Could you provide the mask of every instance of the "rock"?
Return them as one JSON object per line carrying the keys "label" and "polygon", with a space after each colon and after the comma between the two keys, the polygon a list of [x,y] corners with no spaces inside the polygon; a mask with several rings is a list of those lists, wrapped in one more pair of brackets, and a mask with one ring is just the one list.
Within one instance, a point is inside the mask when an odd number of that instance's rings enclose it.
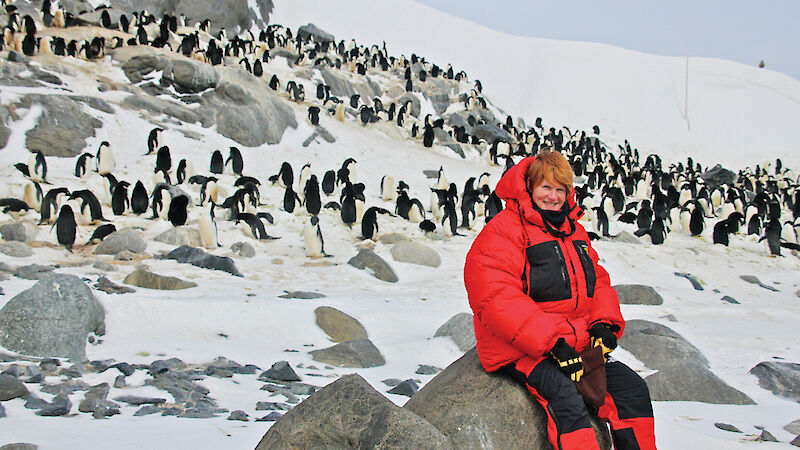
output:
{"label": "rock", "polygon": [[209,89],[216,87],[219,80],[219,75],[211,65],[201,62],[186,58],[182,59],[175,58],[168,61],[167,65],[162,72],[162,85],[171,85],[175,88],[177,92],[184,94],[189,93],[200,93]]}
{"label": "rock", "polygon": [[714,424],[715,427],[722,430],[732,432],[738,433],[742,433],[742,431],[735,426],[733,425],[719,422]]}
{"label": "rock", "polygon": [[256,420],[258,422],[273,422],[279,420],[283,415],[274,411]]}
{"label": "rock", "polygon": [[232,411],[227,420],[244,421],[246,422],[249,421],[249,417],[244,411],[240,410],[234,410],[236,411]]}
{"label": "rock", "polygon": [[80,361],[85,359],[85,344],[89,333],[100,335],[105,334],[104,311],[101,305],[94,297],[89,287],[78,276],[62,274],[52,274],[14,297],[0,311],[0,345],[10,350],[28,355],[52,357],[65,357]]}
{"label": "rock", "polygon": [[760,363],[751,369],[749,373],[756,376],[761,387],[768,390],[774,394],[795,401],[800,402],[800,364],[794,363],[771,361],[766,361]]}
{"label": "rock", "polygon": [[52,274],[55,267],[53,266],[46,266],[35,264],[25,266],[21,266],[15,269],[13,273],[16,277],[29,280],[41,280]]}
{"label": "rock", "polygon": [[139,232],[131,228],[126,228],[116,231],[106,236],[103,240],[95,249],[95,254],[100,254],[115,255],[126,250],[135,253],[142,253],[146,248],[146,243]]}
{"label": "rock", "polygon": [[97,283],[93,286],[97,289],[110,294],[122,294],[135,292],[135,290],[131,288],[124,286],[118,285],[114,283],[104,276],[100,276]]}
{"label": "rock", "polygon": [[280,298],[291,299],[311,299],[324,298],[327,296],[320,293],[304,291],[283,291],[286,293],[277,296]]}
{"label": "rock", "polygon": [[[103,261],[96,261],[92,266],[93,268],[104,271],[109,272],[113,272],[117,270],[116,266],[113,264]],[[106,277],[102,277],[100,278],[104,278]],[[98,280],[99,284],[100,280]]]}
{"label": "rock", "polygon": [[381,366],[385,364],[385,359],[372,342],[367,339],[359,339],[345,342],[344,342],[328,348],[309,352],[313,360],[339,367],[364,368]]}
{"label": "rock", "polygon": [[169,245],[182,246],[203,247],[201,236],[199,230],[188,226],[178,226],[165,231],[153,238],[155,241],[164,243]]}
{"label": "rock", "polygon": [[118,370],[121,374],[125,376],[129,376],[133,374],[135,370],[130,364],[123,362],[110,366],[110,368],[114,368]]}
{"label": "rock", "polygon": [[473,315],[465,312],[466,313],[458,313],[438,328],[433,337],[450,336],[461,352],[465,352],[476,345],[476,340],[474,332]]}
{"label": "rock", "polygon": [[42,112],[38,119],[36,126],[26,132],[26,147],[31,151],[39,150],[46,156],[73,157],[82,153],[87,145],[87,139],[96,135],[95,130],[102,126],[102,122],[92,115],[84,111],[84,103],[75,98],[61,95],[54,95],[30,94],[22,97],[20,103],[23,107],[30,108],[35,104],[41,104]]}
{"label": "rock", "polygon": [[675,272],[675,276],[683,277],[689,280],[695,290],[699,290],[700,291],[704,290],[704,289],[701,282],[694,276],[688,273]]}
{"label": "rock", "polygon": [[740,304],[740,302],[729,296],[726,295],[722,297],[721,300],[732,304]]}
{"label": "rock", "polygon": [[438,373],[442,370],[441,369],[434,366],[426,365],[419,365],[418,369],[414,372],[417,374],[426,375],[430,375]]}
{"label": "rock", "polygon": [[351,83],[346,79],[338,75],[335,70],[324,68],[319,70],[326,85],[330,86],[330,94],[339,97],[346,97],[348,100],[352,95],[357,94]]}
{"label": "rock", "polygon": [[374,277],[387,282],[397,282],[398,279],[392,268],[379,256],[369,249],[359,250],[358,254],[349,260],[347,263],[359,269],[367,269]]}
{"label": "rock", "polygon": [[709,363],[699,350],[672,330],[663,325],[643,320],[631,320],[627,322],[623,337],[619,342],[620,346],[631,353],[649,368],[659,371],[645,378],[653,401],[695,401],[716,404],[754,404],[753,400],[739,391],[727,385],[709,370]]}
{"label": "rock", "polygon": [[151,112],[155,115],[163,114],[185,123],[200,123],[204,126],[212,126],[214,117],[201,115],[202,111],[195,111],[175,102],[145,95],[130,95],[122,101],[121,106],[136,111],[142,110]]}
{"label": "rock", "polygon": [[302,144],[304,148],[309,146],[312,142],[316,141],[318,137],[329,143],[333,143],[336,142],[336,138],[326,129],[320,125],[317,125],[312,133]]}
{"label": "rock", "polygon": [[757,277],[750,275],[741,275],[739,278],[749,283],[758,285],[761,287],[774,292],[778,292],[779,290],[772,286],[762,283]]}
{"label": "rock", "polygon": [[181,263],[187,263],[198,267],[223,271],[239,277],[243,276],[236,267],[232,259],[228,257],[222,257],[206,253],[202,249],[186,246],[181,246],[163,256],[160,259],[171,259]]}
{"label": "rock", "polygon": [[244,242],[236,242],[231,247],[231,251],[236,254],[242,257],[247,258],[253,258],[256,254],[255,250],[251,244]]}
{"label": "rock", "polygon": [[371,387],[363,378],[356,374],[349,374],[326,386],[286,413],[269,429],[257,446],[256,450],[302,448],[454,448],[446,438],[430,424],[406,409],[398,407]]}
{"label": "rock", "polygon": [[2,239],[6,241],[12,241],[29,242],[35,239],[35,238],[38,233],[38,227],[30,223],[24,222],[14,222],[0,225],[0,235],[2,235]]}
{"label": "rock", "polygon": [[392,246],[390,251],[394,260],[396,261],[433,267],[439,267],[441,264],[441,258],[437,252],[429,247],[419,243],[407,240],[401,240]]}
{"label": "rock", "polygon": [[72,404],[67,395],[62,393],[57,395],[49,405],[36,412],[37,415],[44,416],[63,416],[69,413],[72,406]]}
{"label": "rock", "polygon": [[270,379],[280,381],[300,381],[300,377],[294,371],[287,361],[280,361],[273,364],[270,369],[264,372],[259,376],[259,380],[266,380]]}
{"label": "rock", "polygon": [[331,34],[324,31],[317,27],[316,25],[309,23],[298,28],[297,33],[298,37],[305,41],[313,37],[315,43],[335,43],[335,37]]}
{"label": "rock", "polygon": [[[309,395],[313,393],[318,389],[315,386],[303,383],[293,382],[286,382],[286,385],[281,385],[270,383],[265,384],[261,389],[274,393],[281,394],[289,398],[300,395]],[[263,377],[259,377],[259,379],[264,379]]]}
{"label": "rock", "polygon": [[758,438],[757,441],[764,442],[779,442],[777,438],[771,433],[765,429],[766,430],[762,430],[762,432]]}
{"label": "rock", "polygon": [[379,241],[384,244],[390,245],[395,244],[401,241],[409,240],[407,237],[399,233],[388,233],[380,236]]}
{"label": "rock", "polygon": [[164,398],[142,397],[130,395],[125,395],[123,396],[119,396],[114,398],[115,401],[125,403],[136,406],[143,405],[152,404],[154,405],[159,404],[166,403],[166,399]]}
{"label": "rock", "polygon": [[321,306],[314,310],[317,325],[328,335],[333,342],[344,342],[359,339],[368,339],[368,333],[360,322],[352,317],[334,308],[325,306]]}
{"label": "rock", "polygon": [[8,374],[0,374],[0,401],[5,401],[26,396],[29,392],[23,383],[17,378]]}
{"label": "rock", "polygon": [[127,275],[123,281],[126,284],[132,285],[144,288],[163,290],[178,290],[196,287],[197,283],[190,281],[185,281],[175,277],[159,275],[140,268]]}
{"label": "rock", "polygon": [[699,175],[705,182],[709,190],[713,190],[724,184],[734,184],[737,178],[737,174],[729,170],[724,168],[719,163],[712,168],[707,170]]}
{"label": "rock", "polygon": [[137,253],[135,253],[129,250],[123,250],[114,255],[114,259],[118,261],[133,261],[137,259],[138,258]]}
{"label": "rock", "polygon": [[164,409],[159,406],[154,404],[146,404],[136,411],[133,415],[136,416],[142,416],[149,415],[157,413],[161,413]]}
{"label": "rock", "polygon": [[0,253],[13,257],[17,257],[20,258],[32,256],[33,252],[29,246],[22,242],[11,241],[13,242],[4,242],[0,243]]}
{"label": "rock", "polygon": [[266,410],[275,410],[288,411],[291,407],[288,405],[282,403],[272,402],[257,402],[255,410],[259,411]]}
{"label": "rock", "polygon": [[784,430],[795,435],[800,435],[800,419],[797,419],[783,427]]}
{"label": "rock", "polygon": [[7,125],[10,120],[8,107],[4,105],[0,105],[0,148],[4,148],[7,144],[11,133],[11,129]]}
{"label": "rock", "polygon": [[653,287],[642,285],[637,285],[617,285],[613,286],[618,295],[620,304],[647,305],[659,305],[663,304],[663,299]]}
{"label": "rock", "polygon": [[[544,410],[531,396],[524,387],[509,377],[487,372],[481,366],[475,348],[439,373],[411,398],[403,407],[424,418],[449,438],[455,448],[515,448],[538,449],[551,448],[546,434],[547,424]],[[592,420],[601,449],[609,449],[612,443],[606,427],[593,416]]]}
{"label": "rock", "polygon": [[491,124],[479,124],[473,127],[472,134],[473,135],[488,142],[502,141],[511,143],[516,140],[507,132],[493,122],[488,122]]}
{"label": "rock", "polygon": [[408,379],[403,381],[387,392],[393,394],[401,395],[411,397],[420,389],[416,382],[412,379]]}
{"label": "rock", "polygon": [[38,446],[34,444],[30,443],[11,443],[1,446],[0,445],[0,450],[37,450]]}

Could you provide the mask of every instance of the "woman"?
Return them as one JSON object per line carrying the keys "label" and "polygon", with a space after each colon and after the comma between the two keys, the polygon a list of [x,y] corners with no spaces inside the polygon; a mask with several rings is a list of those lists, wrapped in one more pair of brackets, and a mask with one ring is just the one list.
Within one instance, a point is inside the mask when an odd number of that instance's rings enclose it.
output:
{"label": "woman", "polygon": [[[555,449],[585,449],[598,448],[586,405],[575,385],[583,374],[583,362],[578,352],[599,345],[605,356],[613,350],[625,327],[616,293],[611,286],[608,274],[598,263],[598,257],[585,230],[577,221],[583,212],[575,202],[571,166],[559,152],[548,151],[521,161],[506,172],[496,187],[496,194],[505,201],[505,208],[486,225],[475,240],[466,258],[464,277],[470,304],[473,311],[478,354],[484,368],[491,373],[500,370],[521,381],[546,410],[548,438]],[[652,407],[646,384],[635,372],[620,362],[612,361],[605,364],[607,391],[596,412],[600,418],[610,422],[615,449],[655,449],[655,443]]]}

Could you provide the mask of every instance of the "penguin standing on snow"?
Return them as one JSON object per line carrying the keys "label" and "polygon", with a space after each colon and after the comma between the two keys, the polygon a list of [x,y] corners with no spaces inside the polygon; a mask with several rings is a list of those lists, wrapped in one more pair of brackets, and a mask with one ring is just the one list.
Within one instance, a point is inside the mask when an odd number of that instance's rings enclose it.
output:
{"label": "penguin standing on snow", "polygon": [[58,188],[50,189],[43,198],[40,209],[40,220],[38,224],[51,223],[51,216],[59,206],[60,202],[60,195],[69,195],[68,189],[63,187]]}
{"label": "penguin standing on snow", "polygon": [[82,178],[86,175],[87,171],[87,162],[88,158],[92,158],[95,156],[90,153],[85,152],[79,156],[76,162],[75,171],[75,176],[78,178]]}
{"label": "penguin standing on snow", "polygon": [[141,181],[137,181],[132,192],[130,202],[131,211],[135,214],[139,215],[147,211],[149,204],[148,200],[149,196],[146,189]]}
{"label": "penguin standing on snow", "polygon": [[77,231],[77,225],[72,208],[66,204],[61,206],[61,208],[57,218],[53,226],[56,230],[57,240],[59,244],[64,246],[68,251],[72,252],[72,248],[75,242]]}
{"label": "penguin standing on snow", "polygon": [[273,183],[280,181],[283,187],[292,186],[294,178],[293,175],[293,170],[291,166],[288,162],[284,161],[281,166],[278,173],[269,177],[269,181]]}
{"label": "penguin standing on snow", "polygon": [[224,163],[223,156],[220,150],[215,150],[212,154],[211,158],[210,167],[210,172],[214,174],[222,174],[224,170]]}
{"label": "penguin standing on snow", "polygon": [[335,190],[336,174],[333,170],[329,170],[324,174],[321,187],[323,192],[327,195],[331,195]]}
{"label": "penguin standing on snow", "polygon": [[305,182],[303,203],[307,211],[311,215],[316,215],[320,212],[321,208],[320,187],[316,175],[311,175],[309,179]]}
{"label": "penguin standing on snow", "polygon": [[340,216],[342,220],[348,227],[352,227],[353,223],[357,222],[357,216],[356,201],[354,192],[350,189],[345,188],[342,193],[341,200],[340,198],[341,204]]}
{"label": "penguin standing on snow", "polygon": [[232,172],[237,175],[241,177],[243,169],[243,161],[241,153],[239,149],[234,146],[230,147],[229,157],[224,161],[226,166],[230,161]]}
{"label": "penguin standing on snow", "polygon": [[[170,202],[171,198],[168,190],[169,186],[164,183],[158,183],[151,194],[151,207],[152,215],[151,219],[162,218],[166,218],[166,214],[169,210]],[[164,191],[167,191],[167,195],[163,195]]]}
{"label": "penguin standing on snow", "polygon": [[71,193],[68,198],[73,199],[80,198],[82,202],[80,206],[81,211],[88,207],[90,214],[90,223],[95,223],[99,221],[106,221],[102,214],[102,209],[99,201],[95,195],[89,190],[78,190]]}
{"label": "penguin standing on snow", "polygon": [[130,184],[126,181],[119,181],[115,186],[112,193],[112,199],[111,204],[114,215],[123,215],[128,207],[131,205],[127,193],[127,188]]}
{"label": "penguin standing on snow", "polygon": [[381,190],[381,196],[382,200],[387,201],[394,201],[397,196],[397,186],[394,178],[390,175],[386,175],[382,177],[380,186]]}
{"label": "penguin standing on snow", "polygon": [[44,155],[41,151],[36,150],[31,153],[29,160],[30,180],[37,182],[42,182],[47,183],[46,179],[47,171],[47,166]]}
{"label": "penguin standing on snow", "polygon": [[187,210],[189,202],[189,197],[185,195],[180,195],[170,200],[168,215],[168,219],[172,224],[174,226],[181,226],[186,224],[188,216],[188,212]]}
{"label": "penguin standing on snow", "polygon": [[283,204],[284,210],[290,213],[294,212],[297,203],[301,203],[299,197],[293,189],[291,184],[286,186],[284,195]]}
{"label": "penguin standing on snow", "polygon": [[171,168],[171,159],[170,150],[168,146],[163,146],[158,149],[156,157],[156,163],[154,173],[161,171],[167,173]]}
{"label": "penguin standing on snow", "polygon": [[326,254],[324,250],[324,240],[320,229],[318,216],[314,215],[310,217],[309,225],[303,228],[302,235],[307,256],[313,258],[326,257],[331,255]]}
{"label": "penguin standing on snow", "polygon": [[190,163],[185,159],[181,159],[176,169],[176,174],[177,184],[182,184],[186,180],[193,175],[193,170]]}
{"label": "penguin standing on snow", "polygon": [[156,148],[158,148],[161,141],[161,134],[164,130],[159,127],[154,127],[150,132],[148,136],[147,144],[148,146],[148,150],[146,154],[150,154],[154,152]]}
{"label": "penguin standing on snow", "polygon": [[100,145],[96,153],[95,162],[96,160],[96,170],[101,175],[110,174],[115,169],[115,160],[113,152],[108,141],[103,141]]}
{"label": "penguin standing on snow", "polygon": [[391,214],[390,211],[383,208],[375,207],[370,207],[364,213],[361,224],[362,236],[363,239],[372,239],[378,231],[377,214]]}
{"label": "penguin standing on snow", "polygon": [[199,217],[198,223],[202,246],[205,248],[215,248],[219,246],[218,241],[218,232],[214,218],[214,205],[212,204],[202,212]]}
{"label": "penguin standing on snow", "polygon": [[26,184],[24,188],[23,199],[26,204],[32,209],[38,212],[41,208],[41,204],[43,199],[43,193],[40,185],[36,182],[31,182]]}

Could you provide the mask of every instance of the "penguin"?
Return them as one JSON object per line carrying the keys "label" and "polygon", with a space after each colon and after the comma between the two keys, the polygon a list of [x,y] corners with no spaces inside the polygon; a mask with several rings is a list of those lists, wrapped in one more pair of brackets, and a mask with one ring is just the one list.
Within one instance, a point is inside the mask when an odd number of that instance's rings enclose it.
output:
{"label": "penguin", "polygon": [[149,133],[147,141],[148,150],[146,154],[150,154],[154,152],[158,148],[161,141],[161,134],[164,130],[159,127],[154,127]]}
{"label": "penguin", "polygon": [[303,228],[302,235],[307,256],[314,258],[325,257],[332,256],[325,253],[324,248],[324,240],[320,229],[318,216],[314,215],[310,218],[308,225]]}
{"label": "penguin", "polygon": [[198,219],[198,224],[202,247],[206,248],[215,248],[219,246],[218,241],[218,232],[214,218],[214,206],[213,202],[209,207],[204,209],[201,213]]}
{"label": "penguin", "polygon": [[96,244],[102,241],[107,236],[117,230],[114,224],[109,223],[98,226],[94,231],[86,244]]}
{"label": "penguin", "polygon": [[381,179],[380,187],[381,189],[381,199],[385,201],[394,201],[397,197],[397,186],[395,180],[392,176],[388,175],[384,175]]}
{"label": "penguin", "polygon": [[667,235],[667,229],[662,219],[660,218],[655,218],[649,231],[649,236],[650,234],[652,244],[657,245],[663,244]]}
{"label": "penguin", "polygon": [[44,155],[41,151],[35,150],[30,154],[29,165],[30,177],[31,181],[47,183],[46,179],[47,171],[47,166]]}
{"label": "penguin", "polygon": [[427,219],[425,219],[419,223],[419,227],[427,237],[428,236],[436,231],[436,225],[431,221]]}
{"label": "penguin", "polygon": [[135,214],[139,215],[147,211],[149,204],[148,200],[149,196],[146,189],[141,181],[137,181],[132,192],[130,200],[130,205],[131,211]]}
{"label": "penguin", "polygon": [[224,170],[224,163],[223,156],[220,150],[215,150],[212,154],[211,158],[210,167],[210,172],[214,174],[222,174]]}
{"label": "penguin", "polygon": [[59,207],[60,201],[59,195],[69,195],[69,189],[62,187],[60,188],[55,188],[48,190],[42,200],[40,211],[40,220],[38,224],[41,225],[47,223],[51,223],[51,214]]}
{"label": "penguin", "polygon": [[101,175],[110,174],[115,169],[115,160],[113,152],[108,141],[103,141],[100,145],[96,153],[96,171]]}
{"label": "penguin", "polygon": [[434,132],[432,127],[427,124],[426,124],[424,129],[423,136],[423,147],[428,148],[432,147],[434,140]]}
{"label": "penguin", "polygon": [[168,146],[161,146],[157,151],[155,168],[153,173],[156,173],[160,171],[166,173],[171,169],[171,159],[170,150]]}
{"label": "penguin", "polygon": [[305,184],[304,190],[303,203],[308,213],[313,216],[319,214],[321,207],[320,188],[316,176],[312,174]]}
{"label": "penguin", "polygon": [[229,156],[225,161],[226,166],[230,161],[231,165],[231,169],[234,174],[241,176],[243,169],[243,161],[241,153],[239,149],[235,146],[231,146]]}
{"label": "penguin", "polygon": [[299,174],[297,187],[302,200],[304,198],[304,194],[306,183],[311,175],[312,174],[311,169],[311,163],[306,163],[300,170]]}
{"label": "penguin", "polygon": [[253,238],[258,240],[271,239],[275,239],[267,233],[263,223],[260,217],[254,214],[248,213],[238,213],[236,216],[235,223],[244,222],[248,225],[251,234]]}
{"label": "penguin", "polygon": [[504,206],[502,200],[496,194],[493,190],[489,195],[485,201],[484,211],[485,223],[488,224],[491,219],[501,211],[503,210]]}
{"label": "penguin", "polygon": [[315,126],[319,125],[319,118],[320,108],[316,106],[309,106],[308,111],[307,117],[310,124]]}
{"label": "penguin", "polygon": [[327,195],[331,195],[335,190],[336,174],[334,170],[329,170],[324,174],[321,187],[323,192]]}
{"label": "penguin", "polygon": [[352,227],[353,223],[357,222],[357,212],[355,194],[349,189],[346,193],[344,189],[343,191],[341,199],[341,205],[340,216],[342,220],[348,227]]}
{"label": "penguin", "polygon": [[23,200],[29,207],[35,211],[40,211],[43,197],[43,193],[41,187],[39,183],[35,182],[26,183],[23,194]]}
{"label": "penguin", "polygon": [[127,188],[130,184],[126,181],[119,181],[115,186],[112,193],[112,199],[111,204],[114,215],[123,215],[130,205],[130,202],[127,193]]}
{"label": "penguin", "polygon": [[176,174],[177,184],[183,184],[183,182],[193,175],[193,171],[191,167],[191,163],[185,159],[181,159],[176,169]]}
{"label": "penguin", "polygon": [[285,187],[285,191],[283,201],[283,209],[289,213],[293,213],[295,209],[296,204],[300,202],[299,196],[295,192],[292,187],[291,183]]}
{"label": "penguin", "polygon": [[[357,168],[356,170],[357,163],[355,159],[351,157],[344,160],[340,170],[343,171],[346,169],[347,176],[347,180],[354,184],[357,183],[358,178],[357,175]],[[341,180],[342,182],[345,180]]]}
{"label": "penguin", "polygon": [[171,199],[168,214],[168,219],[172,224],[174,226],[181,226],[186,224],[188,215],[188,211],[187,210],[189,202],[189,197],[185,195],[179,195]]}
{"label": "penguin", "polygon": [[76,162],[75,171],[75,176],[78,178],[82,178],[86,175],[87,171],[87,166],[86,168],[88,158],[95,158],[92,154],[87,152],[83,152],[78,158]]}
{"label": "penguin", "polygon": [[361,224],[362,235],[362,239],[373,239],[375,235],[378,231],[377,214],[392,214],[388,210],[378,207],[370,207],[364,213]]}
{"label": "penguin", "polygon": [[779,220],[773,219],[766,223],[765,230],[764,229],[765,234],[759,240],[759,242],[766,239],[771,256],[781,256],[780,248],[781,246],[781,234],[782,228]]}
{"label": "penguin", "polygon": [[31,208],[22,200],[15,198],[0,198],[0,207],[3,213],[14,215],[21,215],[30,210]]}
{"label": "penguin", "polygon": [[279,181],[282,182],[279,184],[283,187],[292,186],[294,178],[293,174],[293,170],[291,166],[288,162],[284,161],[282,164],[278,174],[269,177],[269,181],[274,184]]}
{"label": "penguin", "polygon": [[596,212],[594,227],[603,237],[611,237],[609,233],[609,221],[608,217],[604,208],[600,207],[595,207],[591,208]]}
{"label": "penguin", "polygon": [[334,114],[334,118],[339,121],[344,121],[345,119],[345,107],[344,103],[341,103],[341,102],[336,105]]}
{"label": "penguin", "polygon": [[151,194],[151,208],[152,214],[151,219],[161,218],[166,220],[171,198],[169,195],[163,195],[164,191],[169,192],[169,186],[163,182],[156,185]]}
{"label": "penguin", "polygon": [[88,207],[90,215],[89,214],[90,223],[95,223],[99,221],[103,221],[107,220],[103,217],[101,205],[96,196],[88,189],[73,191],[68,198],[73,199],[79,198],[82,202],[80,206],[81,211]]}
{"label": "penguin", "polygon": [[441,222],[445,229],[450,231],[451,235],[456,236],[462,236],[457,230],[459,225],[456,211],[455,202],[452,196],[448,196],[443,206],[444,213]]}
{"label": "penguin", "polygon": [[721,244],[725,246],[729,246],[729,233],[728,220],[724,219],[719,221],[714,225],[713,230],[712,238],[714,244]]}
{"label": "penguin", "polygon": [[694,202],[694,207],[691,211],[690,216],[689,229],[691,236],[696,236],[700,235],[703,231],[705,227],[703,209],[702,205],[697,201]]}
{"label": "penguin", "polygon": [[72,208],[67,204],[61,206],[58,216],[53,226],[56,230],[57,240],[59,244],[65,247],[68,251],[72,252],[72,248],[75,242],[77,233],[77,225]]}

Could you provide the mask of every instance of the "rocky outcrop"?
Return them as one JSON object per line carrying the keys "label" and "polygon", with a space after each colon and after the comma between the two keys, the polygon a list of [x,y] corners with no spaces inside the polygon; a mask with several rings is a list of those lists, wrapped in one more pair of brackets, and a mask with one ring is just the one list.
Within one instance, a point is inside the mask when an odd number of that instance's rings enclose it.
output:
{"label": "rocky outcrop", "polygon": [[344,342],[357,339],[367,339],[368,335],[362,324],[354,318],[334,308],[325,306],[321,306],[314,310],[317,325],[328,335],[333,342]]}
{"label": "rocky outcrop", "polygon": [[759,386],[770,391],[778,396],[800,402],[800,364],[796,363],[773,361],[767,361],[759,363],[748,372],[754,375],[758,378]]}
{"label": "rocky outcrop", "polygon": [[364,338],[343,342],[328,348],[309,352],[312,358],[316,361],[322,362],[339,367],[361,368],[378,367],[385,364],[385,360],[378,348],[368,339]]}
{"label": "rocky outcrop", "polygon": [[23,97],[20,101],[20,105],[29,108],[36,103],[42,106],[42,112],[38,119],[36,126],[26,132],[26,146],[30,151],[39,150],[46,156],[73,157],[83,152],[86,147],[88,138],[95,136],[95,130],[102,126],[102,122],[84,110],[83,105],[88,104],[72,97],[56,95],[41,95],[33,94]]}
{"label": "rocky outcrop", "polygon": [[12,241],[29,242],[34,240],[39,230],[35,225],[27,222],[14,222],[0,225],[0,234],[5,241]]}

